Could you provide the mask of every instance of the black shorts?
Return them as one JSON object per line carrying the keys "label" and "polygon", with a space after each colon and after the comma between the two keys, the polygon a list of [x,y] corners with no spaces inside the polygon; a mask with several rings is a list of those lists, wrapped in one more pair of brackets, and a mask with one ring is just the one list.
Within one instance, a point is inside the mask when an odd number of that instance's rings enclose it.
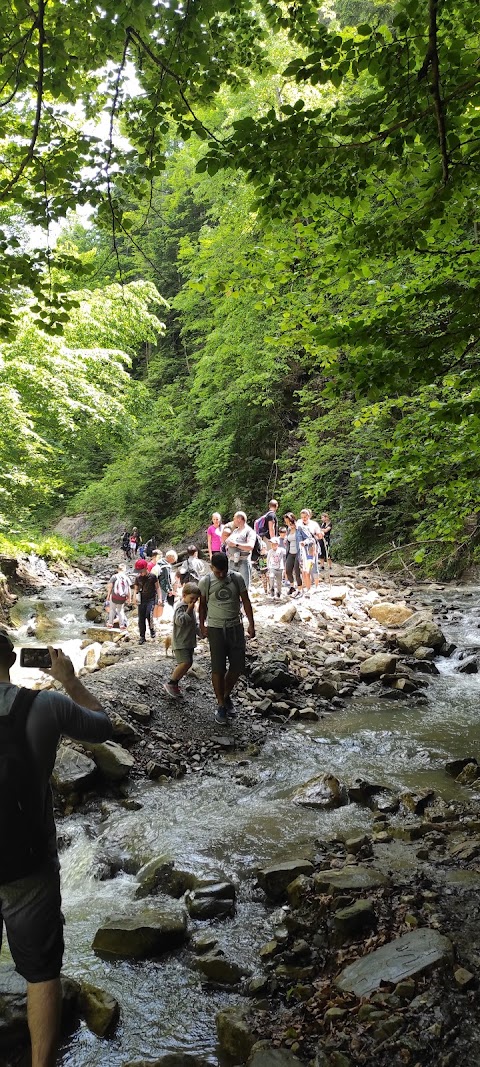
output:
{"label": "black shorts", "polygon": [[207,631],[210,649],[212,674],[225,674],[227,659],[232,672],[242,674],[245,670],[245,633],[242,623],[227,627],[207,627]]}
{"label": "black shorts", "polygon": [[0,885],[0,945],[4,922],[11,954],[17,971],[31,984],[53,980],[60,975],[64,948],[63,931],[64,919],[61,911],[60,874],[54,861],[48,861],[36,873],[10,883]]}

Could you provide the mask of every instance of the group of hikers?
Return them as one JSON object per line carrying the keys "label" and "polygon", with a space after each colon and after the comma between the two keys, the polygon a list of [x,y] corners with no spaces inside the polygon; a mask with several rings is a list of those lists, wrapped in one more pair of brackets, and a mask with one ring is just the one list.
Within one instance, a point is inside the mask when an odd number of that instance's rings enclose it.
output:
{"label": "group of hikers", "polygon": [[[329,548],[332,523],[327,513],[322,513],[320,522],[314,520],[310,509],[302,509],[298,518],[290,511],[283,516],[284,525],[279,526],[277,500],[271,499],[266,512],[250,526],[244,511],[237,511],[230,522],[223,523],[220,512],[214,512],[206,534],[209,562],[200,558],[198,546],[189,544],[184,561],[179,562],[177,552],[171,548],[163,554],[152,535],[144,545],[135,526],[132,533],[125,529],[121,543],[125,558],[107,585],[108,627],[113,628],[117,619],[120,628],[127,628],[125,606],[134,603],[138,606],[139,644],[145,644],[148,629],[151,639],[155,639],[155,620],[161,618],[167,603],[173,608],[172,649],[176,665],[164,687],[168,695],[174,699],[181,698],[180,682],[192,665],[197,636],[208,637],[212,664],[212,683],[217,700],[216,721],[224,724],[235,715],[231,693],[245,666],[245,635],[242,618],[242,608],[247,619],[249,636],[253,638],[255,631],[252,607],[248,592],[254,566],[260,574],[265,592],[275,599],[280,599],[285,584],[290,597],[309,595],[312,585],[318,585],[321,573],[330,562]],[[127,574],[127,564],[134,557],[133,582]]]}
{"label": "group of hikers", "polygon": [[[4,924],[17,971],[26,979],[28,1020],[32,1051],[32,1067],[55,1067],[62,1000],[60,977],[64,946],[58,859],[52,798],[49,783],[61,735],[95,744],[111,738],[113,730],[109,714],[76,676],[72,662],[62,651],[49,647],[51,666],[46,672],[65,690],[29,690],[13,685],[9,675],[17,656],[8,633],[0,630],[0,757],[0,793],[4,847],[0,859],[0,945]],[[266,513],[249,526],[244,512],[240,511],[226,524],[216,511],[207,530],[208,560],[200,560],[197,546],[191,544],[182,563],[173,549],[162,554],[152,537],[144,546],[136,528],[122,539],[125,558],[107,585],[108,625],[126,628],[125,606],[136,600],[141,644],[146,640],[146,627],[154,638],[154,618],[162,615],[166,602],[174,607],[172,643],[174,665],[164,689],[173,700],[182,697],[179,683],[191,667],[198,635],[209,638],[212,680],[216,701],[215,721],[225,725],[236,716],[232,693],[239,676],[245,671],[245,614],[248,637],[255,638],[255,623],[249,594],[252,566],[258,566],[266,589],[275,597],[281,595],[284,579],[292,596],[307,592],[329,560],[330,519],[325,513],[317,524],[308,509],[301,510],[299,519],[291,512],[284,514],[284,526],[278,528],[278,501],[272,500]],[[134,560],[132,577],[127,572],[127,563]]]}

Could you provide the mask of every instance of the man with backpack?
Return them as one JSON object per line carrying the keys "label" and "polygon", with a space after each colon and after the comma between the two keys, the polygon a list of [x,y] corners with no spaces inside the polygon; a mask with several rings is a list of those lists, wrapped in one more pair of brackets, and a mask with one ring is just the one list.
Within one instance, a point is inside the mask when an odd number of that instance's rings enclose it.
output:
{"label": "man with backpack", "polygon": [[169,564],[159,549],[154,549],[152,556],[152,562],[147,565],[147,572],[156,576],[158,583],[158,591],[157,598],[154,609],[154,618],[160,619],[162,617],[164,605],[172,595],[172,589],[171,572]]}
{"label": "man with backpack", "polygon": [[268,511],[254,522],[254,529],[260,538],[269,541],[278,536],[278,520],[277,516],[278,502],[273,498],[269,503]]}
{"label": "man with backpack", "polygon": [[200,593],[199,620],[201,637],[208,636],[211,658],[212,682],[218,706],[215,715],[215,721],[224,725],[235,713],[231,693],[239,677],[245,670],[245,634],[240,612],[242,603],[247,617],[249,638],[256,637],[252,606],[243,577],[235,571],[229,571],[227,557],[221,552],[213,552],[211,559],[211,573],[200,580],[199,585]]}
{"label": "man with backpack", "polygon": [[108,628],[113,628],[117,615],[120,629],[126,629],[128,625],[125,613],[125,604],[131,604],[131,588],[129,580],[126,573],[126,568],[125,564],[119,564],[117,570],[116,574],[112,576],[107,586],[107,602],[109,605],[109,615],[107,625]]}
{"label": "man with backpack", "polygon": [[60,979],[64,945],[58,858],[52,798],[49,781],[54,766],[58,741],[62,735],[92,743],[103,742],[111,737],[112,729],[108,715],[75,675],[72,661],[59,650],[49,648],[52,666],[48,673],[63,686],[68,696],[52,690],[36,691],[21,689],[10,683],[10,670],[16,659],[12,642],[6,633],[0,631],[0,939],[4,923],[15,968],[27,981],[27,1011],[32,1050],[31,1067],[55,1067],[62,1001]]}
{"label": "man with backpack", "polygon": [[205,567],[202,560],[199,557],[197,545],[192,544],[187,547],[187,557],[181,564],[178,570],[178,576],[182,588],[185,583],[197,582],[205,573]]}
{"label": "man with backpack", "polygon": [[253,529],[247,524],[246,515],[243,511],[239,511],[234,514],[233,528],[225,543],[226,547],[229,570],[237,572],[243,578],[247,591],[250,585],[252,552],[256,547],[257,535]]}

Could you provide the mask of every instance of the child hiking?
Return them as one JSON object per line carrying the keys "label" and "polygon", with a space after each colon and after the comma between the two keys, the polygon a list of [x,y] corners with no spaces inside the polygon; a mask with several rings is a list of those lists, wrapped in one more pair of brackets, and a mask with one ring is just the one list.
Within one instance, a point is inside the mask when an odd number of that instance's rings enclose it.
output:
{"label": "child hiking", "polygon": [[182,599],[175,608],[173,617],[172,650],[177,664],[168,682],[163,684],[163,688],[170,697],[178,700],[182,695],[178,682],[185,676],[192,665],[194,652],[197,640],[197,622],[195,610],[195,606],[200,595],[199,586],[192,582],[186,582],[182,589]]}
{"label": "child hiking", "polygon": [[279,599],[281,596],[284,572],[286,555],[285,549],[280,546],[278,537],[274,536],[269,539],[271,547],[268,552],[267,557],[267,564],[269,583],[269,590],[271,597],[275,597]]}

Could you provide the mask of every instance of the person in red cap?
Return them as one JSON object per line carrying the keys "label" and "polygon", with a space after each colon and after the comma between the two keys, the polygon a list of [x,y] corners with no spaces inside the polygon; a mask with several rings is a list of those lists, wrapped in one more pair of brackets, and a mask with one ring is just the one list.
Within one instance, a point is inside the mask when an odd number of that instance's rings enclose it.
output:
{"label": "person in red cap", "polygon": [[138,622],[140,637],[140,644],[145,643],[146,635],[146,623],[148,622],[151,638],[155,639],[155,632],[153,614],[156,601],[161,596],[157,577],[153,572],[149,573],[147,560],[139,559],[134,563],[136,574],[134,585],[135,598],[138,605]]}

